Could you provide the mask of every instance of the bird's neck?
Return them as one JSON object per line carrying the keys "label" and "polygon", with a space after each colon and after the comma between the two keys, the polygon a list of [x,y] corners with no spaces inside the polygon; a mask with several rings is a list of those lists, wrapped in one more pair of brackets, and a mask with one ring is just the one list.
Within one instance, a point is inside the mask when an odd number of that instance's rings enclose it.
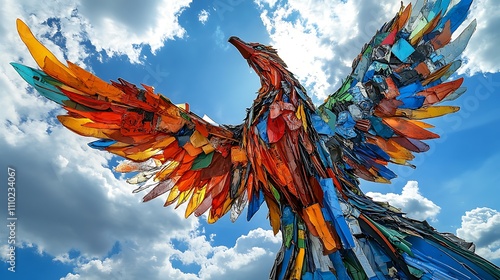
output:
{"label": "bird's neck", "polygon": [[279,91],[283,89],[285,83],[290,85],[294,85],[298,83],[291,72],[280,64],[271,62],[265,62],[267,63],[257,64],[254,65],[254,69],[259,75],[261,83],[261,87],[258,92],[259,96],[266,95],[272,92]]}
{"label": "bird's neck", "polygon": [[261,83],[261,87],[257,93],[258,95],[254,102],[248,117],[251,122],[257,120],[267,108],[270,104],[276,101],[283,101],[287,103],[290,103],[296,107],[298,107],[299,103],[303,103],[308,107],[313,108],[312,102],[306,94],[306,91],[290,71],[284,66],[276,62],[265,61],[265,62],[251,64],[252,67],[259,75]]}

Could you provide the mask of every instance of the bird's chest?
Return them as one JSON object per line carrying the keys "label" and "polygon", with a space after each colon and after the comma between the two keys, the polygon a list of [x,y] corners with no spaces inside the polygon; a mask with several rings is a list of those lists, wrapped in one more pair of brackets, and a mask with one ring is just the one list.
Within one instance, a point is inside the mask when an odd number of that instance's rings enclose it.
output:
{"label": "bird's chest", "polygon": [[273,169],[282,162],[288,162],[287,164],[295,168],[296,162],[289,159],[297,159],[299,152],[299,144],[309,152],[313,150],[313,145],[310,140],[308,133],[314,130],[308,122],[306,103],[299,100],[292,100],[288,94],[282,90],[274,94],[269,94],[267,98],[257,99],[253,106],[249,109],[243,133],[244,142],[246,147],[247,153],[256,168],[260,168]]}
{"label": "bird's chest", "polygon": [[289,87],[272,90],[258,96],[253,105],[248,111],[245,126],[245,132],[244,137],[249,140],[250,139],[263,145],[268,147],[275,143],[279,142],[286,135],[296,137],[300,131],[308,130],[308,119],[306,115],[307,108],[305,103],[292,92]]}

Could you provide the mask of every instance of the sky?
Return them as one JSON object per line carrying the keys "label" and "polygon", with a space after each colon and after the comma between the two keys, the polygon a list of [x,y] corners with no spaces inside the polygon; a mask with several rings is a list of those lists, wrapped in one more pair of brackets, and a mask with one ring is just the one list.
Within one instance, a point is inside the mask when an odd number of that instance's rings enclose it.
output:
{"label": "sky", "polygon": [[[58,123],[55,116],[64,112],[54,104],[43,99],[19,77],[9,63],[18,62],[31,66],[36,65],[15,32],[15,20],[20,17],[29,25],[36,36],[63,61],[67,59],[95,73],[105,80],[123,78],[133,83],[150,85],[176,103],[189,103],[192,111],[199,115],[207,115],[220,124],[236,124],[241,123],[260,85],[258,78],[227,40],[232,34],[248,41],[273,45],[318,105],[330,93],[334,92],[343,78],[349,73],[352,60],[380,26],[392,18],[399,8],[399,1],[333,0],[255,0],[177,1],[159,0],[144,2],[128,0],[113,1],[79,0],[64,1],[4,0],[0,12],[0,105],[0,181],[0,217],[7,224],[7,168],[16,169],[16,272],[8,272],[8,227],[0,226],[0,279],[263,279],[267,277],[280,244],[280,236],[273,236],[263,208],[249,223],[242,217],[232,224],[227,217],[210,226],[203,217],[184,219],[183,209],[164,208],[160,198],[143,204],[140,195],[132,195],[133,186],[127,184],[124,177],[111,171],[118,159],[104,152],[93,150],[85,144],[90,141],[69,132]],[[389,202],[407,212],[409,217],[428,220],[438,231],[453,233],[476,244],[478,254],[500,266],[500,226],[499,173],[500,149],[497,143],[500,136],[500,57],[498,53],[500,18],[500,2],[495,0],[475,0],[468,21],[478,18],[477,30],[463,56],[464,66],[458,71],[469,91],[450,105],[462,106],[458,113],[431,121],[441,138],[429,142],[432,150],[416,157],[413,162],[417,168],[390,166],[399,176],[389,184],[361,183],[362,189],[375,199]]]}

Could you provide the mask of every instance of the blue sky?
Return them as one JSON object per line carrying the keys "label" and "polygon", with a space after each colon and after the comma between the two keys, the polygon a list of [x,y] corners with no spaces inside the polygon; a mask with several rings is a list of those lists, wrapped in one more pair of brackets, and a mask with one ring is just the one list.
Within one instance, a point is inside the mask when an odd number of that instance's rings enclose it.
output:
{"label": "blue sky", "polygon": [[[357,0],[341,1],[300,0],[288,1],[257,0],[177,1],[150,1],[148,6],[127,0],[113,2],[72,0],[64,3],[6,0],[0,13],[1,58],[0,93],[0,168],[11,166],[16,169],[17,194],[16,273],[8,272],[8,263],[2,263],[0,274],[1,279],[133,279],[139,277],[147,279],[259,279],[267,277],[280,243],[279,237],[273,237],[264,209],[248,223],[243,217],[233,224],[227,218],[208,226],[203,217],[184,220],[182,211],[162,207],[160,199],[144,204],[140,202],[141,196],[131,194],[132,187],[111,171],[117,159],[87,147],[88,140],[72,134],[60,126],[53,116],[62,113],[55,105],[40,98],[20,79],[8,63],[13,61],[35,66],[15,31],[15,18],[22,18],[34,32],[58,57],[76,62],[106,80],[121,77],[131,82],[148,84],[177,103],[188,102],[195,113],[209,116],[218,123],[235,124],[241,122],[259,87],[259,80],[239,54],[226,40],[231,36],[274,45],[289,67],[306,87],[316,104],[336,89],[341,79],[348,74],[352,60],[379,27],[396,13],[399,4]],[[392,166],[398,177],[389,185],[362,183],[362,188],[376,199],[386,200],[408,212],[409,217],[428,220],[437,230],[454,233],[477,244],[477,253],[500,265],[500,203],[498,199],[500,150],[497,139],[500,135],[500,57],[496,48],[500,40],[496,35],[500,24],[500,15],[488,11],[500,9],[498,0],[475,1],[472,13],[478,20],[478,28],[465,53],[465,65],[461,70],[468,92],[458,100],[449,103],[463,107],[459,113],[432,121],[442,138],[429,142],[432,150],[415,158],[416,169]],[[6,227],[0,227],[1,260],[6,259],[8,234]],[[1,188],[0,216],[6,221],[7,189]]]}

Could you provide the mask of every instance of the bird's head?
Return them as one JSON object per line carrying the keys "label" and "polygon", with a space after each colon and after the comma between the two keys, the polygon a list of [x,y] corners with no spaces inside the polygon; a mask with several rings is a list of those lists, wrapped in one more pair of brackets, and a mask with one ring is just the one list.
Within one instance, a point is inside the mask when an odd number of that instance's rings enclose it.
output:
{"label": "bird's head", "polygon": [[287,70],[285,62],[278,56],[277,51],[273,47],[264,45],[259,43],[247,43],[237,37],[231,36],[228,41],[236,47],[249,64],[259,76],[263,87],[268,87],[273,86],[275,89],[279,87],[283,79],[294,79],[292,74]]}

